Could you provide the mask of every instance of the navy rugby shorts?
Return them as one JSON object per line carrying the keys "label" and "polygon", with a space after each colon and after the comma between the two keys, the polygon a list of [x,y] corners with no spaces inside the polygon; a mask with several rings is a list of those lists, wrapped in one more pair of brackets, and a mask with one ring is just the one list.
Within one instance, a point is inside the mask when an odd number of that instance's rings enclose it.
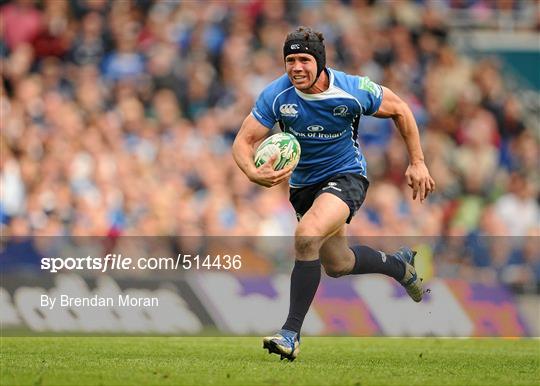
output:
{"label": "navy rugby shorts", "polygon": [[349,173],[335,175],[319,183],[299,188],[290,188],[290,195],[289,199],[295,210],[298,221],[310,209],[315,199],[322,193],[330,193],[336,196],[346,203],[350,210],[350,214],[346,221],[348,225],[351,220],[363,203],[369,186],[369,181],[363,176],[359,174]]}

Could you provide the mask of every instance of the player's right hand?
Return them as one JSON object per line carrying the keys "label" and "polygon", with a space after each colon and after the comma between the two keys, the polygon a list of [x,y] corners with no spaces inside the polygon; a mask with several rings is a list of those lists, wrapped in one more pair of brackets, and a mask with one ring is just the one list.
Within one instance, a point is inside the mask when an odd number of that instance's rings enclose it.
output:
{"label": "player's right hand", "polygon": [[285,168],[277,171],[273,167],[273,163],[277,158],[277,154],[275,154],[269,158],[267,162],[262,165],[258,168],[253,167],[252,171],[248,177],[253,182],[265,187],[271,187],[277,185],[286,180],[290,177],[293,171],[293,167],[291,166]]}

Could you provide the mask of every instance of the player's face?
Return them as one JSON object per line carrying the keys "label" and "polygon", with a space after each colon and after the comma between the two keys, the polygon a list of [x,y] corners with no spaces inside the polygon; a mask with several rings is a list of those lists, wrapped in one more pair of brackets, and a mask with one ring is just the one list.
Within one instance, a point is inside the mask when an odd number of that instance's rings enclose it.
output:
{"label": "player's face", "polygon": [[306,54],[291,54],[286,57],[285,61],[286,71],[294,87],[300,90],[308,90],[316,79],[317,69],[317,62],[313,56]]}

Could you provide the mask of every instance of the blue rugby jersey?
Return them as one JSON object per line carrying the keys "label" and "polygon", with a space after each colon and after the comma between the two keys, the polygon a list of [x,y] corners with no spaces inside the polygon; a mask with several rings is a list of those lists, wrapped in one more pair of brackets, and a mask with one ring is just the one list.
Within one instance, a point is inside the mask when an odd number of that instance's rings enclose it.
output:
{"label": "blue rugby jersey", "polygon": [[298,140],[301,146],[301,158],[290,180],[290,187],[300,187],[314,184],[341,173],[359,173],[366,177],[366,161],[357,142],[357,133],[361,115],[372,115],[378,110],[382,100],[382,87],[365,77],[353,76],[327,67],[329,78],[329,87],[325,92],[314,94],[306,94],[296,89],[285,74],[268,85],[260,95],[252,110],[252,115],[264,126],[272,129],[277,122],[283,131],[293,134]]}

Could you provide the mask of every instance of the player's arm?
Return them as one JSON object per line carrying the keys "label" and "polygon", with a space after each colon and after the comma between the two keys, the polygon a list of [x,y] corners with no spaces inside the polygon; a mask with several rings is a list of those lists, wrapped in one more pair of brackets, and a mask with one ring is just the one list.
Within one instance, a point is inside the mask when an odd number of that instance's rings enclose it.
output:
{"label": "player's arm", "polygon": [[420,201],[423,201],[429,193],[435,189],[435,183],[428,170],[425,164],[423,152],[421,147],[419,131],[414,116],[408,105],[398,96],[393,91],[383,86],[383,98],[380,106],[374,116],[381,118],[392,118],[401,135],[405,141],[409,156],[409,165],[405,174],[406,176],[408,185],[413,189],[413,200],[419,193]]}
{"label": "player's arm", "polygon": [[239,167],[249,179],[253,182],[266,187],[271,187],[285,181],[292,173],[292,166],[283,169],[278,171],[274,170],[272,165],[278,155],[272,156],[267,162],[258,168],[256,168],[253,160],[256,147],[268,134],[269,129],[263,125],[250,113],[244,121],[236,137],[232,148],[235,161]]}

